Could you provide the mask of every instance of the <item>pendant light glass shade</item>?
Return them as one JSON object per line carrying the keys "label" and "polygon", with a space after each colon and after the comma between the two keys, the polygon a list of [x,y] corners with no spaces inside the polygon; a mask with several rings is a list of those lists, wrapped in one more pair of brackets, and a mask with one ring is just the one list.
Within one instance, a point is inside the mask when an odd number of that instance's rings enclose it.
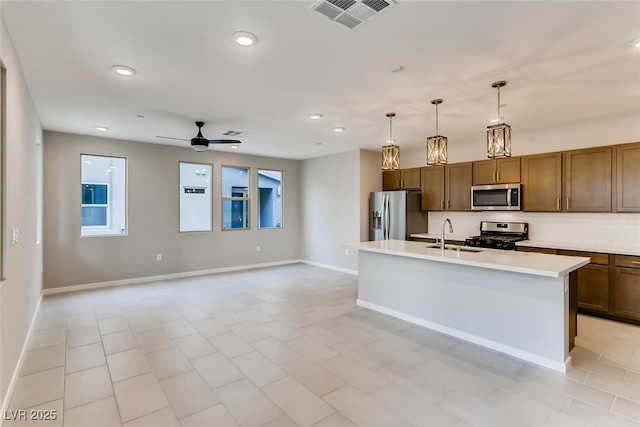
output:
{"label": "pendant light glass shade", "polygon": [[447,164],[447,159],[448,155],[447,150],[448,138],[438,134],[438,105],[442,103],[443,99],[435,99],[430,102],[436,106],[436,136],[428,137],[427,140],[427,165],[443,165]]}
{"label": "pendant light glass shade", "polygon": [[399,146],[393,144],[392,131],[392,119],[396,114],[392,112],[385,115],[389,118],[389,123],[390,135],[389,139],[388,144],[382,147],[382,170],[400,170],[399,160],[400,150]]}
{"label": "pendant light glass shade", "polygon": [[[510,157],[512,153],[511,150],[511,128],[508,124],[500,123],[500,124],[489,126],[487,128],[487,155],[490,158],[505,157]],[[500,88],[506,86],[506,81],[496,81],[491,86],[498,89],[498,110],[497,120],[500,121]]]}

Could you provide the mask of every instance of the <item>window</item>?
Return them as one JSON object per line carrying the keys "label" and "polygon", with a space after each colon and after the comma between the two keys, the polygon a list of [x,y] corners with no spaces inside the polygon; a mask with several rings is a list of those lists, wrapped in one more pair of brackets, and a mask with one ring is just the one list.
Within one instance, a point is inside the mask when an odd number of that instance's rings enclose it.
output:
{"label": "window", "polygon": [[259,208],[259,228],[282,228],[282,171],[273,170],[259,169],[258,174]]}
{"label": "window", "polygon": [[223,229],[249,229],[249,168],[222,166],[222,205],[223,213],[222,217]]}
{"label": "window", "polygon": [[109,235],[126,235],[126,158],[89,155],[82,154],[81,159],[82,170],[81,191],[81,236]]}
{"label": "window", "polygon": [[180,221],[179,232],[202,231],[212,231],[212,217],[211,213],[212,205],[211,187],[212,165],[180,162]]}

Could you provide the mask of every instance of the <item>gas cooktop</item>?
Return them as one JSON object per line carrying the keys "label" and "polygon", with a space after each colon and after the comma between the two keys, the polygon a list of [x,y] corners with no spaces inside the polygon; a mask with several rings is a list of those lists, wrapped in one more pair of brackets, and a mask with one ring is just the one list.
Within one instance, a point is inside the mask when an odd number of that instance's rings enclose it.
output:
{"label": "gas cooktop", "polygon": [[528,239],[528,223],[516,222],[500,222],[482,221],[480,224],[480,235],[467,238],[464,243],[467,246],[500,249],[515,250],[516,246],[516,242]]}

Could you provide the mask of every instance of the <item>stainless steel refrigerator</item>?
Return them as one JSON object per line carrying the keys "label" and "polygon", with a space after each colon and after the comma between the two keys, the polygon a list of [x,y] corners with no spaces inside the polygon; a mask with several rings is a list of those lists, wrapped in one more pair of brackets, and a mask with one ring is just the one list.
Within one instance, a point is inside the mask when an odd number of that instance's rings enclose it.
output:
{"label": "stainless steel refrigerator", "polygon": [[427,232],[427,213],[421,211],[421,192],[397,191],[371,192],[369,201],[370,211],[370,225],[369,240],[386,240],[390,239],[403,240],[409,240],[410,234]]}

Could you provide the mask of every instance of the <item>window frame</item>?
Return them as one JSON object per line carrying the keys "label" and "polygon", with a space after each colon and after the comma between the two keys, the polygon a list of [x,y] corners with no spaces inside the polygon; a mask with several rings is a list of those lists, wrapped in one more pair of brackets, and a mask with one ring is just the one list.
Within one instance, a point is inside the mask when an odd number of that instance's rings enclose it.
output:
{"label": "window frame", "polygon": [[[102,207],[106,208],[106,225],[82,225],[81,226],[83,230],[88,230],[111,229],[111,212],[110,208],[111,204],[110,201],[111,187],[109,183],[89,182],[81,182],[81,186],[90,185],[96,185],[105,186],[107,189],[107,203],[105,204],[93,203],[95,204],[85,204],[81,202],[81,209],[87,207]],[[82,224],[82,214],[81,216],[81,224]]]}
{"label": "window frame", "polygon": [[[114,189],[116,187],[109,183],[89,181],[83,182],[83,178],[84,156],[106,158],[122,160],[124,163],[122,173],[123,188],[122,201],[124,205],[122,213],[123,219],[124,230],[119,232],[113,229],[113,212],[107,207],[107,215],[108,217],[107,226],[82,226],[82,193],[80,193],[80,209],[78,210],[80,214],[79,223],[79,238],[86,238],[113,237],[121,237],[128,236],[129,232],[128,215],[128,188],[129,178],[128,174],[129,160],[126,156],[106,154],[97,154],[82,152],[80,154],[80,175],[79,180],[81,185],[85,183],[90,184],[108,185],[108,198],[109,204],[115,204]],[[109,233],[101,233],[100,230],[113,230]],[[90,233],[85,234],[85,230]],[[97,233],[91,233],[92,231]]]}
{"label": "window frame", "polygon": [[[221,197],[221,231],[244,231],[251,230],[251,202],[250,204],[251,196],[251,167],[246,166],[226,165],[221,165],[221,177],[220,181]],[[238,197],[224,195],[224,174],[225,168],[241,169],[246,170],[247,175],[246,182],[246,187],[240,187],[246,190],[246,196]],[[246,210],[245,208],[246,216],[246,227],[240,228],[236,228],[232,227],[228,228],[225,225],[225,202],[231,202],[233,207],[233,202],[246,202]],[[230,189],[234,189],[232,185]]]}
{"label": "window frame", "polygon": [[[282,230],[284,227],[284,188],[283,184],[284,180],[284,171],[279,169],[258,168],[256,176],[257,176],[257,184],[256,186],[258,194],[258,217],[257,228],[260,230]],[[280,226],[265,227],[261,226],[261,208],[262,204],[260,186],[260,171],[273,172],[280,172],[280,183],[278,187],[279,195],[280,199],[279,201],[280,207]]]}
{"label": "window frame", "polygon": [[[179,161],[178,176],[179,180],[178,185],[179,190],[178,209],[178,233],[195,233],[210,232],[214,231],[213,206],[213,183],[214,165],[210,163],[202,163],[186,161]],[[209,187],[208,185],[209,193],[209,228],[205,230],[182,230],[182,196],[185,185],[183,185],[181,177],[182,171],[182,164],[196,165],[209,168],[208,172],[209,174]],[[192,187],[196,186],[189,186]]]}

